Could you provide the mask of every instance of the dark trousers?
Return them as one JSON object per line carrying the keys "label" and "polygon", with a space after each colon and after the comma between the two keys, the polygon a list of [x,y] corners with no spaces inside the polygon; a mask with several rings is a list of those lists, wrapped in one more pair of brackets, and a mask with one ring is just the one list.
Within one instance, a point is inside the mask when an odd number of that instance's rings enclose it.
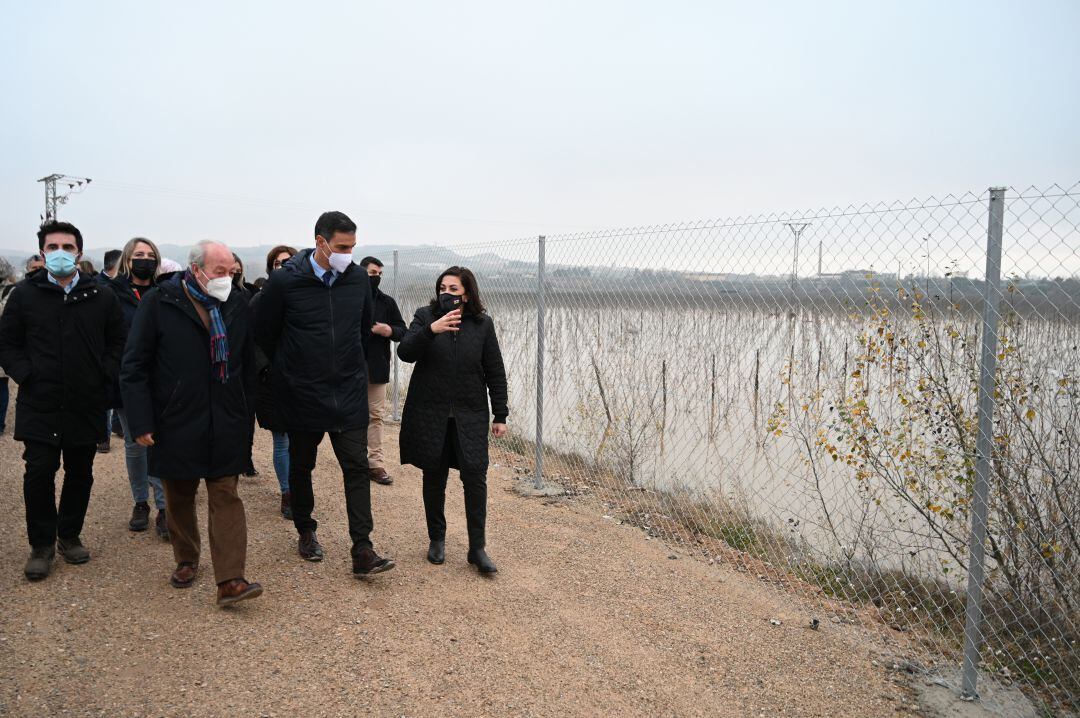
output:
{"label": "dark trousers", "polygon": [[[440,466],[423,470],[423,495],[429,540],[445,540],[446,522],[444,512],[445,494],[449,471],[452,466],[462,466],[461,453],[455,420],[449,419],[447,427],[442,460]],[[466,516],[469,539],[469,550],[485,548],[486,508],[486,473],[460,470],[460,477],[463,485]]]}
{"label": "dark trousers", "polygon": [[[88,505],[93,481],[92,466],[96,453],[96,445],[56,446],[40,442],[26,441],[24,447],[25,474],[23,486],[28,538],[31,547],[50,547],[58,540],[80,537]],[[55,495],[55,477],[63,460],[64,478],[58,510]]]}
{"label": "dark trousers", "polygon": [[[328,432],[333,449],[343,473],[348,523],[354,553],[364,547],[371,548],[370,534],[373,529],[373,520],[371,512],[369,467],[367,457],[367,431],[365,427],[341,432]],[[289,455],[290,459],[289,484],[294,523],[298,532],[315,531],[318,523],[311,516],[314,507],[314,498],[311,475],[316,463],[317,449],[323,438],[324,432],[290,431],[289,436]]]}
{"label": "dark trousers", "polygon": [[0,377],[0,434],[6,430],[6,417],[9,404],[9,379],[6,377]]}

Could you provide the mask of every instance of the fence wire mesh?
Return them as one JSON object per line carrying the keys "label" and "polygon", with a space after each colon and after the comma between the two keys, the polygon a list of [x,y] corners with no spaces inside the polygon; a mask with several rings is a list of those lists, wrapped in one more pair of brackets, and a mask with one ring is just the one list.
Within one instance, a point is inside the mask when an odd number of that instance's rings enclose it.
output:
{"label": "fence wire mesh", "polygon": [[[499,458],[529,477],[536,467],[538,243],[546,248],[542,457],[544,482],[591,500],[612,520],[632,523],[707,560],[728,563],[815,603],[825,618],[871,627],[893,652],[931,670],[959,666],[963,646],[977,433],[977,389],[987,249],[989,194],[978,192],[923,200],[536,238],[458,248],[428,247],[400,251],[389,271],[404,314],[430,301],[438,273],[455,264],[477,273],[484,302],[496,322],[510,383],[512,434],[498,444]],[[993,451],[990,460],[983,617],[978,637],[980,680],[1021,687],[1046,713],[1076,710],[1080,693],[1080,480],[1080,185],[1006,190],[998,354],[994,376]],[[410,370],[400,367],[402,399]]]}

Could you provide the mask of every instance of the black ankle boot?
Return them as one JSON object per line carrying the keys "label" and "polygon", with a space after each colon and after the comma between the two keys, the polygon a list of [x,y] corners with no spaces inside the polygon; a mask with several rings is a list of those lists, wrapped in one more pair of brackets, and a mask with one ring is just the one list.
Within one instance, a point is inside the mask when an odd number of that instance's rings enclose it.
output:
{"label": "black ankle boot", "polygon": [[445,540],[431,540],[427,554],[427,559],[430,563],[438,565],[444,563],[445,559]]}
{"label": "black ankle boot", "polygon": [[469,551],[467,560],[469,564],[475,565],[481,574],[492,574],[497,573],[498,569],[494,563],[486,553],[484,549],[474,549]]}

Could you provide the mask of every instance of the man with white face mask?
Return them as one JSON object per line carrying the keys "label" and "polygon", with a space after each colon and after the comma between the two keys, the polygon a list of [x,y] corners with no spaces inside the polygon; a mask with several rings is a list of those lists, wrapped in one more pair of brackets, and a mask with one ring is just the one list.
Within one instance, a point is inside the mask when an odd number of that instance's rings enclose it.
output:
{"label": "man with white face mask", "polygon": [[244,505],[237,492],[239,473],[246,467],[254,414],[255,379],[254,346],[248,302],[231,288],[232,253],[222,244],[205,240],[192,249],[187,270],[161,282],[141,299],[132,324],[121,367],[120,386],[130,434],[148,450],[148,473],[161,478],[165,494],[168,529],[177,565],[169,581],[175,588],[187,588],[196,581],[200,557],[200,541],[195,505],[200,480],[206,480],[209,538],[219,607],[262,595],[261,585],[245,581],[247,531]]}
{"label": "man with white face mask", "polygon": [[321,561],[324,553],[317,539],[311,474],[315,466],[318,446],[327,433],[343,472],[354,576],[361,577],[392,569],[394,562],[375,553],[370,537],[373,527],[370,500],[370,477],[367,453],[368,402],[367,393],[367,369],[363,344],[373,325],[372,292],[366,271],[352,262],[357,226],[342,212],[328,212],[319,217],[315,227],[315,248],[302,251],[271,275],[260,294],[255,320],[259,344],[273,365],[273,375],[280,378],[275,395],[280,406],[289,408],[281,418],[289,435],[290,466],[289,481],[293,521],[299,535],[298,551],[303,560]]}
{"label": "man with white face mask", "polygon": [[[19,386],[16,407],[14,438],[24,443],[25,476],[23,485],[30,556],[23,573],[31,580],[41,580],[50,573],[56,547],[69,564],[83,564],[91,558],[80,537],[93,483],[92,469],[97,443],[104,438],[108,388],[115,379],[124,342],[123,318],[115,294],[104,290],[89,276],[76,268],[84,250],[81,232],[68,222],[49,221],[38,231],[38,242],[44,258],[44,268],[30,273],[10,293],[0,321],[0,366]],[[58,507],[55,495],[55,476],[63,462],[64,480]]]}

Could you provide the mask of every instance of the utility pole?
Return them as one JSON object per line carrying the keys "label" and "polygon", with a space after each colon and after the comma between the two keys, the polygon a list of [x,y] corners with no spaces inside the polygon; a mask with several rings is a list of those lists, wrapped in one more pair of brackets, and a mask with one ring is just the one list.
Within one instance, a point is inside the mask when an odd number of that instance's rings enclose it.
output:
{"label": "utility pole", "polygon": [[[45,213],[42,217],[42,223],[58,219],[58,205],[66,204],[70,195],[79,193],[91,183],[91,178],[75,177],[55,173],[37,180],[45,184]],[[61,188],[58,192],[58,185],[66,185],[66,192]]]}
{"label": "utility pole", "polygon": [[822,266],[823,244],[823,240],[819,240],[818,264],[817,269],[817,273],[819,277],[822,275]]}
{"label": "utility pole", "polygon": [[799,244],[800,238],[804,230],[811,223],[786,223],[785,225],[791,230],[794,236],[794,253],[791,277],[791,287],[793,290],[796,288],[798,276],[799,250]]}

